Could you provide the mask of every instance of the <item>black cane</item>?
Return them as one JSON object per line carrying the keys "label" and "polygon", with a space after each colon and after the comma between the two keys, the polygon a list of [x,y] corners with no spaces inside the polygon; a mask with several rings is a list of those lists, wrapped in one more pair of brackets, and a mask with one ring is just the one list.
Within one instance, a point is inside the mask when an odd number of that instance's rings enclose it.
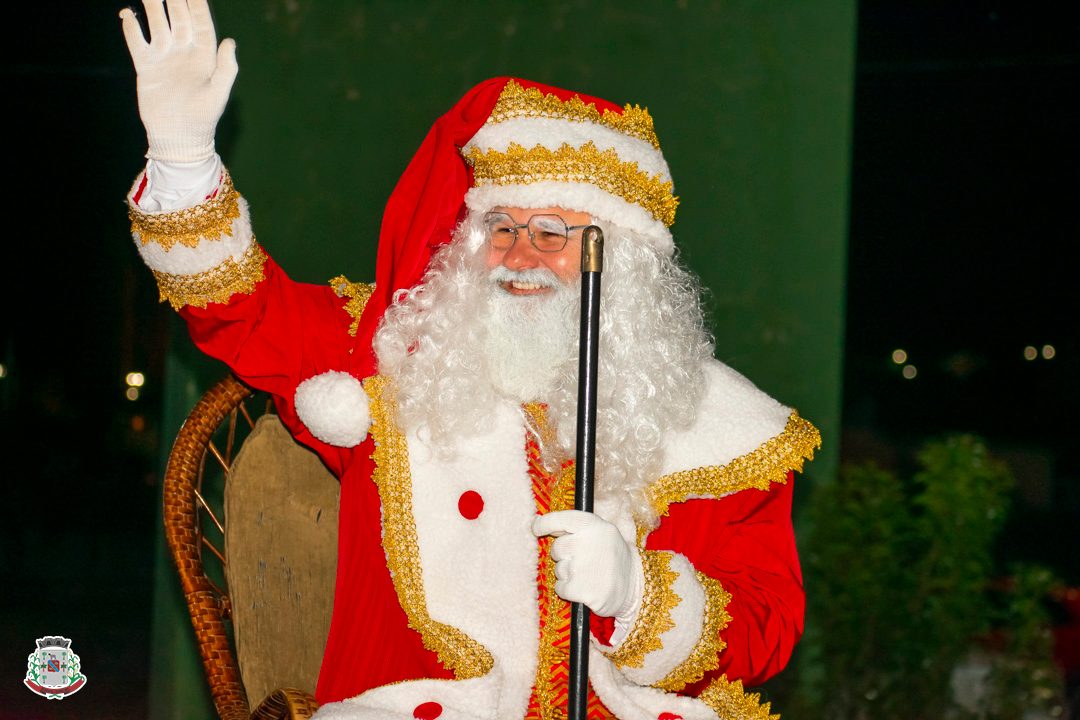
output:
{"label": "black cane", "polygon": [[[582,241],[582,269],[576,459],[575,470],[575,509],[592,513],[595,458],[598,347],[599,341],[600,282],[603,265],[603,235],[601,229],[592,224],[584,229]],[[571,606],[571,626],[568,687],[568,720],[587,720],[589,610],[584,604],[575,602]]]}

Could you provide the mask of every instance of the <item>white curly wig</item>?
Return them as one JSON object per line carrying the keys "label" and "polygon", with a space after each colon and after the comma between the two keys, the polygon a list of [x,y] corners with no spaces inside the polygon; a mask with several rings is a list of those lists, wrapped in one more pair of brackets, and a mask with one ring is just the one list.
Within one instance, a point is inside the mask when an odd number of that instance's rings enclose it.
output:
{"label": "white curly wig", "polygon": [[[534,400],[546,403],[556,439],[542,446],[544,460],[550,469],[574,455],[577,395],[577,330],[580,287],[574,285],[546,300],[553,304],[543,321],[524,322],[519,337],[536,339],[529,350],[534,356],[518,374],[533,382],[523,384],[535,397],[520,397],[523,385],[514,382],[506,348],[514,343],[492,341],[493,327],[501,334],[508,322],[499,316],[506,303],[495,300],[479,213],[470,213],[458,228],[452,241],[437,253],[420,285],[400,293],[384,316],[374,340],[380,372],[394,378],[400,424],[424,429],[423,434],[440,454],[452,453],[455,440],[490,423],[492,402],[510,395],[517,401]],[[598,386],[596,479],[597,498],[608,497],[627,503],[641,521],[654,525],[656,518],[642,490],[658,473],[665,431],[685,428],[693,421],[704,386],[703,364],[713,353],[713,341],[704,324],[698,280],[648,237],[619,226],[598,221],[605,238],[605,266],[602,278]],[[553,314],[561,328],[551,328]]]}

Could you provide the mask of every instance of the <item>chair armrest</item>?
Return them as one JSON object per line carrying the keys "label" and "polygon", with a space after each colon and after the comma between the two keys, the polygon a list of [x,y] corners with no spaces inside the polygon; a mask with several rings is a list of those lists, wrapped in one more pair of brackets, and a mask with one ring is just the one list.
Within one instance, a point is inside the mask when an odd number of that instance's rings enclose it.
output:
{"label": "chair armrest", "polygon": [[292,688],[283,688],[270,693],[253,712],[251,716],[252,720],[293,720],[310,718],[319,707],[318,703],[315,698],[304,691]]}

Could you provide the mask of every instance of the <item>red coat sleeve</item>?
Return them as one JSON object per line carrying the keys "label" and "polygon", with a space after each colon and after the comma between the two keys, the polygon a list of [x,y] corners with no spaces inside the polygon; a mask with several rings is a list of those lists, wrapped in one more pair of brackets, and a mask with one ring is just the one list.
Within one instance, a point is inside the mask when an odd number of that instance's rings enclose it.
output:
{"label": "red coat sleeve", "polygon": [[348,452],[317,440],[297,417],[294,405],[295,390],[299,382],[319,373],[348,368],[348,327],[352,319],[342,307],[347,300],[338,297],[331,287],[295,282],[269,257],[264,264],[264,278],[251,294],[235,293],[226,304],[208,303],[204,309],[189,305],[179,311],[196,345],[205,353],[224,362],[245,384],[272,394],[280,417],[296,439],[314,449],[340,479],[347,462]]}
{"label": "red coat sleeve", "polygon": [[793,474],[789,472],[787,484],[773,484],[768,491],[749,489],[718,499],[692,500],[672,505],[658,528],[647,537],[646,548],[653,550],[671,550],[685,555],[698,571],[718,580],[732,598],[726,609],[732,620],[720,633],[727,646],[719,655],[719,667],[685,692],[696,694],[713,678],[726,673],[729,680],[741,679],[747,687],[760,684],[783,669],[803,631],[804,613],[804,594],[791,517]]}

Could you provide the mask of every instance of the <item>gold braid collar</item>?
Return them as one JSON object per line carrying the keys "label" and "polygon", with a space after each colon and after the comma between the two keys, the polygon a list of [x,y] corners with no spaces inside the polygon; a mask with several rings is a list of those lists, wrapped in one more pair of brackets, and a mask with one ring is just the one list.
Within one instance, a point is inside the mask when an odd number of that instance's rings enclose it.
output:
{"label": "gold braid collar", "polygon": [[815,449],[821,446],[820,432],[793,409],[784,430],[752,451],[737,458],[722,466],[709,466],[673,473],[661,478],[649,486],[648,493],[658,517],[665,516],[671,504],[697,497],[719,497],[748,489],[768,490],[772,483],[786,483],[789,470],[801,471],[805,460],[812,460]]}
{"label": "gold braid collar", "polygon": [[331,279],[329,283],[339,297],[349,297],[343,308],[353,319],[348,331],[349,336],[355,337],[357,332],[360,319],[366,305],[375,289],[375,284],[351,282],[342,274]]}

